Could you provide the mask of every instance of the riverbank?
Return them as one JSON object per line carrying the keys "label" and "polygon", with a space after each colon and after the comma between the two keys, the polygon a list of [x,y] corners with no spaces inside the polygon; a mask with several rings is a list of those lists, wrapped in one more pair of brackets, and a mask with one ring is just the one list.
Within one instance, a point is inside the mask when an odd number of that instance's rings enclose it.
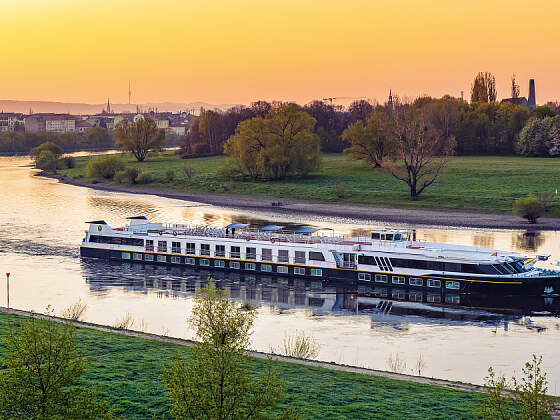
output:
{"label": "riverbank", "polygon": [[[463,419],[477,418],[484,397],[481,393],[482,387],[433,379],[313,361],[302,360],[251,352],[250,365],[257,370],[265,369],[270,358],[273,367],[278,369],[286,387],[286,394],[280,403],[280,407],[296,403],[305,418],[365,418],[420,419],[428,418]],[[87,349],[89,364],[85,379],[87,386],[96,386],[103,397],[109,397],[116,412],[129,418],[151,418],[151,413],[155,412],[159,419],[170,407],[158,377],[162,365],[169,365],[177,356],[187,358],[190,354],[191,341],[127,330],[119,330],[109,327],[79,322],[72,322],[78,329],[76,335],[80,344]],[[9,321],[18,326],[30,312],[11,310],[11,315],[5,314],[5,308],[0,308],[0,334],[6,334]],[[38,315],[51,321],[62,322],[61,318]],[[0,343],[0,355],[4,349]]]}
{"label": "riverbank", "polygon": [[278,214],[298,214],[303,218],[307,215],[317,216],[338,217],[349,219],[362,220],[391,224],[402,224],[432,226],[450,226],[471,228],[498,229],[560,230],[560,219],[546,217],[539,219],[537,224],[530,225],[524,220],[514,215],[482,213],[471,211],[458,211],[448,210],[442,211],[396,207],[384,207],[367,205],[340,203],[329,203],[289,199],[274,197],[225,194],[186,192],[149,186],[116,184],[112,182],[93,181],[81,178],[72,178],[62,173],[58,174],[47,174],[42,172],[37,175],[55,179],[62,183],[106,191],[131,193],[136,194],[148,194],[175,199],[198,202],[215,206],[245,210],[262,211]]}

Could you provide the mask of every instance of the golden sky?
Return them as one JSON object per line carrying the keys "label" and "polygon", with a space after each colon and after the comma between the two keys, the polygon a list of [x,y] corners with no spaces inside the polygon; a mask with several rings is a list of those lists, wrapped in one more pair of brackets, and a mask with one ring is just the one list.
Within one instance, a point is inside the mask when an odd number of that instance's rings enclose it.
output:
{"label": "golden sky", "polygon": [[560,98],[559,0],[336,0],[0,0],[0,31],[2,46],[0,99],[43,100],[101,103],[109,96],[112,102],[127,103],[128,79],[132,82],[133,102],[188,102],[200,100],[212,103],[247,103],[258,99],[294,100],[301,103],[324,97],[368,97],[384,101],[390,88],[402,96],[459,94],[462,89],[468,99],[471,82],[477,71],[490,71],[496,75],[499,98],[509,96],[511,73],[516,73],[523,95],[527,95],[528,78],[536,78],[537,103]]}

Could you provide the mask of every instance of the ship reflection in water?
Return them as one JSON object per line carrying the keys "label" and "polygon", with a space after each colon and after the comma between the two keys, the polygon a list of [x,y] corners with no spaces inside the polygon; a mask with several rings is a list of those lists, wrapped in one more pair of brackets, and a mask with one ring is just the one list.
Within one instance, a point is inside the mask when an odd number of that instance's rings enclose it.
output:
{"label": "ship reflection in water", "polygon": [[81,260],[83,275],[93,294],[104,294],[111,288],[120,288],[125,291],[136,293],[156,293],[161,297],[177,299],[191,297],[212,278],[217,287],[228,290],[231,298],[256,307],[267,306],[282,311],[301,308],[310,310],[313,315],[335,314],[339,315],[370,314],[373,320],[379,320],[379,314],[386,323],[394,315],[399,317],[413,315],[429,319],[444,319],[452,321],[477,322],[504,320],[524,320],[527,315],[560,315],[560,298],[550,297],[494,297],[440,293],[428,293],[400,288],[360,285],[354,286],[331,281],[312,281],[289,277],[255,275],[220,271],[170,267],[91,260]]}

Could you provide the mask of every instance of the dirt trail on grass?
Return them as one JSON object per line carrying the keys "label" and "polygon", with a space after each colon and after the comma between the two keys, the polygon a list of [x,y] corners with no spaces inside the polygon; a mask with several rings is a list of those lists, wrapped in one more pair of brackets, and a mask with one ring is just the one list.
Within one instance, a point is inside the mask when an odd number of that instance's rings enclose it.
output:
{"label": "dirt trail on grass", "polygon": [[279,214],[292,214],[337,217],[386,223],[432,226],[451,226],[473,228],[504,229],[560,230],[560,219],[554,218],[540,218],[537,224],[530,225],[522,219],[513,215],[444,210],[427,210],[421,209],[380,207],[368,205],[324,202],[316,202],[270,197],[210,194],[183,192],[161,189],[150,189],[135,187],[115,185],[110,183],[92,183],[66,177],[62,175],[50,175],[39,173],[38,175],[56,179],[62,183],[107,191],[154,195],[181,200],[198,202],[221,207],[248,210],[273,212]]}

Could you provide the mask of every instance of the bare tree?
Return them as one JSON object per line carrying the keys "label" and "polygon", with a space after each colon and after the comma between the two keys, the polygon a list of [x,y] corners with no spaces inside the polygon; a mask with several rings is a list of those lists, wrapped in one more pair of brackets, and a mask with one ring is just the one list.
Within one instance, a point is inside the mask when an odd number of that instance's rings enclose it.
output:
{"label": "bare tree", "polygon": [[489,72],[479,72],[475,78],[472,85],[471,90],[471,102],[495,102],[497,98],[497,92],[496,88],[495,77]]}
{"label": "bare tree", "polygon": [[397,103],[393,112],[395,136],[395,148],[394,157],[390,157],[383,160],[382,167],[398,179],[406,183],[409,187],[411,200],[418,200],[419,195],[428,187],[433,184],[447,165],[454,153],[456,142],[453,136],[446,137],[442,130],[435,127],[427,117],[425,107],[417,108],[408,103]]}

